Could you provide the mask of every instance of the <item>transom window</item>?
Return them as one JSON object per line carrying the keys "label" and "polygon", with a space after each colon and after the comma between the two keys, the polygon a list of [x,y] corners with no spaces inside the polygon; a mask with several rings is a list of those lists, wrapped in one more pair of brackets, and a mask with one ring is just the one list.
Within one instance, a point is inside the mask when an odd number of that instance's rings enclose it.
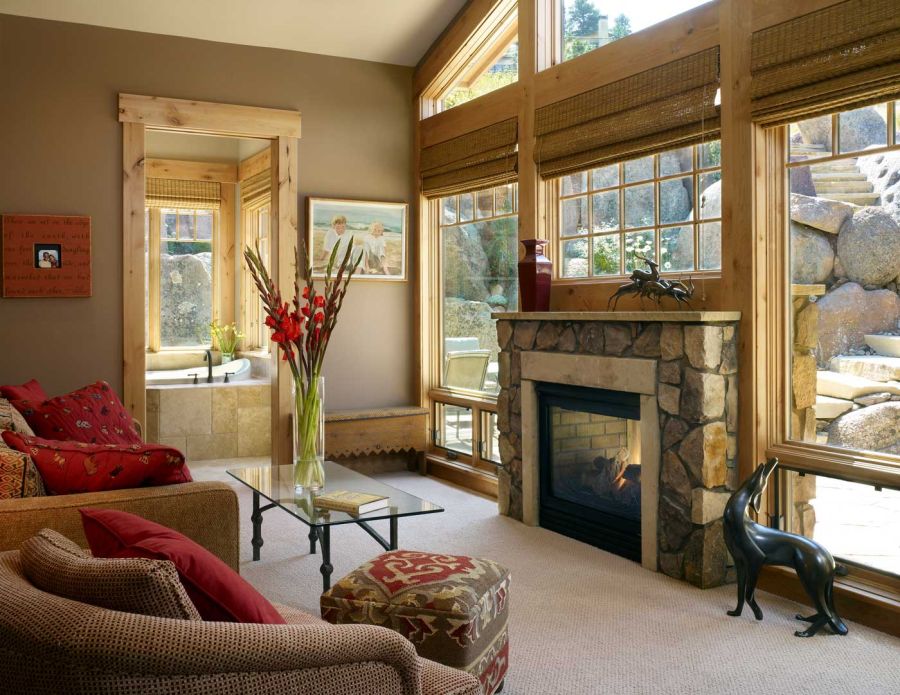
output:
{"label": "transom window", "polygon": [[556,62],[562,62],[599,48],[647,27],[703,4],[709,0],[645,0],[641,3],[630,0],[557,0],[556,22],[558,41]]}
{"label": "transom window", "polygon": [[626,275],[644,265],[641,256],[658,262],[662,273],[718,270],[721,265],[721,149],[719,140],[573,174],[556,181],[559,202],[557,246],[558,272],[561,278],[588,278]]}

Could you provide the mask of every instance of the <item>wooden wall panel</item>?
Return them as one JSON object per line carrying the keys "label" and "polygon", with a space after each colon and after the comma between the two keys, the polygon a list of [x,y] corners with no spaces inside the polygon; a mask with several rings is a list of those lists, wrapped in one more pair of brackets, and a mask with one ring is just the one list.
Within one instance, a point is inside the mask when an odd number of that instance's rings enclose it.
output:
{"label": "wooden wall panel", "polygon": [[145,290],[144,245],[145,197],[145,126],[139,123],[123,123],[123,224],[122,228],[123,274],[123,403],[133,418],[137,419],[146,429],[146,415],[145,374],[146,357],[144,314]]}

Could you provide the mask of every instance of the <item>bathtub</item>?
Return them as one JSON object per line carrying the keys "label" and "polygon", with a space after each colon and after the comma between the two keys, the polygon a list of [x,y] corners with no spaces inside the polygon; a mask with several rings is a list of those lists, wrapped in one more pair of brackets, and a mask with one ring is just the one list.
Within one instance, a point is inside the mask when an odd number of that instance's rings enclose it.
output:
{"label": "bathtub", "polygon": [[[201,366],[184,369],[149,371],[145,372],[146,386],[158,385],[193,384],[195,374],[197,375],[198,383],[203,384],[207,383],[208,368],[205,364]],[[251,363],[249,359],[241,358],[224,364],[212,366],[213,382],[218,383],[224,382],[225,373],[229,373],[229,382],[249,379],[251,375]]]}

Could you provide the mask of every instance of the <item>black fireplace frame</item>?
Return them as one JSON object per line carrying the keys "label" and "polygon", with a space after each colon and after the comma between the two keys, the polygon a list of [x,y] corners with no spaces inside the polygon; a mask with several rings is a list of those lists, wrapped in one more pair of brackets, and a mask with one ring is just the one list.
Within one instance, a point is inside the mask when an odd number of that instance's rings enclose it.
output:
{"label": "black fireplace frame", "polygon": [[539,432],[538,442],[539,472],[539,522],[541,527],[554,531],[635,561],[641,562],[641,522],[597,509],[555,496],[552,490],[550,458],[552,454],[550,435],[550,408],[554,406],[602,415],[640,421],[640,394],[544,382],[538,382],[535,386],[538,404]]}

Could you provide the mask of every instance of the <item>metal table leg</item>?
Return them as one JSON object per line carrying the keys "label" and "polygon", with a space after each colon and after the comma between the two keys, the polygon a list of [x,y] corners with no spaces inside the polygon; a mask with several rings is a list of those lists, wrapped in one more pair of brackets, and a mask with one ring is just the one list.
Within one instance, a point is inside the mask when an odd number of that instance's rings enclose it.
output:
{"label": "metal table leg", "polygon": [[253,532],[251,543],[253,549],[252,554],[253,561],[260,561],[260,550],[264,543],[261,532],[262,522],[263,518],[260,508],[260,496],[258,492],[254,490],[252,499],[253,509],[251,517]]}
{"label": "metal table leg", "polygon": [[323,592],[328,590],[331,586],[330,579],[333,571],[333,567],[330,562],[330,527],[326,525],[323,527],[316,527],[316,531],[321,548],[322,558],[322,563],[320,569],[323,579]]}
{"label": "metal table leg", "polygon": [[392,517],[389,519],[390,529],[390,550],[394,550],[398,549],[398,521],[397,517]]}
{"label": "metal table leg", "polygon": [[316,527],[310,526],[310,530],[308,535],[308,539],[310,544],[310,554],[316,554],[316,546],[317,538]]}

